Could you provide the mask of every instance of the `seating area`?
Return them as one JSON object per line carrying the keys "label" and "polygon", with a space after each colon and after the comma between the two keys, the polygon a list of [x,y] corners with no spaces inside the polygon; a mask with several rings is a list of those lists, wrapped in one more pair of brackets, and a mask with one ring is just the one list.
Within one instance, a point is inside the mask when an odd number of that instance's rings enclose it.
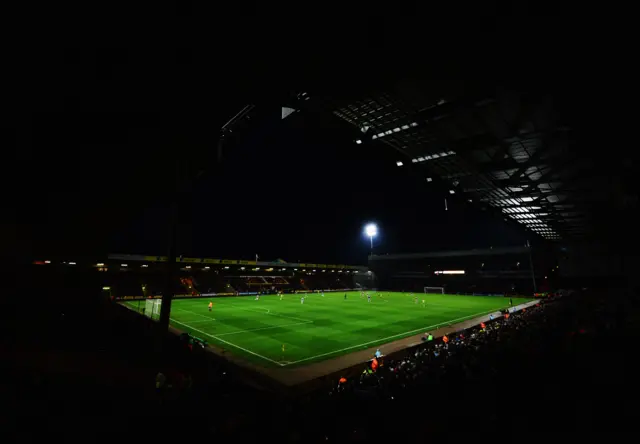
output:
{"label": "seating area", "polygon": [[[596,432],[629,431],[634,427],[635,396],[627,396],[639,388],[629,353],[634,350],[638,321],[638,290],[625,289],[582,289],[547,299],[535,307],[450,335],[446,343],[441,339],[426,342],[399,354],[381,357],[375,369],[367,363],[333,379],[319,381],[312,392],[280,394],[257,388],[259,381],[250,384],[243,370],[171,334],[158,343],[153,322],[87,291],[96,286],[94,277],[70,276],[56,280],[51,275],[33,279],[21,298],[3,307],[1,392],[15,414],[47,414],[49,427],[79,437],[107,422],[111,432],[139,433],[150,439],[173,433],[219,440],[274,439],[295,442],[358,441],[404,437],[424,441],[424,437],[487,430],[510,434],[535,426],[536,432]],[[149,417],[162,426],[149,427],[134,418]],[[25,327],[37,322],[38,330]],[[25,279],[15,279],[22,286]]]}
{"label": "seating area", "polygon": [[[193,272],[182,269],[176,280],[175,292],[179,295],[192,295],[219,293],[224,295],[234,293],[264,292],[268,293],[281,291],[286,292],[355,288],[355,284],[351,275],[344,275],[308,274],[304,273],[275,276],[264,275],[246,276],[238,276],[212,271],[199,270]],[[165,278],[161,273],[142,270],[137,271],[129,270],[120,270],[108,273],[103,276],[103,287],[109,287],[112,295],[117,298],[159,296],[163,293],[166,285]]]}

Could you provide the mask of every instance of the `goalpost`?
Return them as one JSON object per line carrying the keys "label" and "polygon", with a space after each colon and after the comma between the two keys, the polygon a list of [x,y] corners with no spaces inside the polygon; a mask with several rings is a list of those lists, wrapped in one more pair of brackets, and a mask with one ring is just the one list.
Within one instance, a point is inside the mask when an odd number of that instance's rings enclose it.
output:
{"label": "goalpost", "polygon": [[155,320],[159,319],[161,308],[162,299],[147,299],[145,302],[145,308],[144,312],[145,316],[149,317]]}
{"label": "goalpost", "polygon": [[444,296],[444,287],[424,287],[424,293],[430,294],[428,293],[435,294],[443,294]]}

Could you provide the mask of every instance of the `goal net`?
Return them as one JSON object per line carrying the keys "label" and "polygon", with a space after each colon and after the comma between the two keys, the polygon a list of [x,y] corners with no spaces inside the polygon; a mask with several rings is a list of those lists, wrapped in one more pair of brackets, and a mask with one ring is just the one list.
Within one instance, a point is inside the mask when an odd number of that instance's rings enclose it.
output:
{"label": "goal net", "polygon": [[424,293],[431,294],[444,294],[444,287],[424,287]]}
{"label": "goal net", "polygon": [[161,299],[147,299],[145,303],[145,308],[144,312],[145,316],[149,317],[155,320],[159,319],[160,315],[161,307]]}

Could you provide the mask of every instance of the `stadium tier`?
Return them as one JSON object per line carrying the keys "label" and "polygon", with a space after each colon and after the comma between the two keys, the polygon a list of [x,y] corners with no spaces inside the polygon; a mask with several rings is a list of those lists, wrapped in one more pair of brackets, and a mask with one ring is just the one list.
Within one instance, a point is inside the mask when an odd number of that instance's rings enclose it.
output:
{"label": "stadium tier", "polygon": [[[324,290],[352,289],[366,286],[355,284],[359,274],[367,278],[367,268],[342,265],[310,264],[293,264],[282,261],[272,262],[265,262],[184,258],[178,264],[174,281],[174,293],[177,298],[205,296],[230,296],[258,294],[305,292]],[[161,257],[121,255],[116,255],[105,261],[92,264],[86,264],[101,271],[103,287],[109,288],[109,294],[115,299],[134,299],[161,296],[166,289],[166,259]]]}

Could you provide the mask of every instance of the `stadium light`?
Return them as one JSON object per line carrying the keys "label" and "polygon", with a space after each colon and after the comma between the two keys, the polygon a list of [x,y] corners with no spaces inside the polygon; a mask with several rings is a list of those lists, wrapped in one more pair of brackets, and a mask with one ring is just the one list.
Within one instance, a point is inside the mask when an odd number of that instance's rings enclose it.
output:
{"label": "stadium light", "polygon": [[378,232],[377,226],[372,223],[370,223],[365,226],[365,233],[370,239],[371,253],[373,249],[373,237],[377,236]]}
{"label": "stadium light", "polygon": [[74,262],[70,262],[67,264],[72,265],[76,265],[76,263]]}
{"label": "stadium light", "polygon": [[99,267],[104,267],[104,263],[97,263],[96,266]]}
{"label": "stadium light", "polygon": [[205,266],[204,269],[207,270],[211,268],[209,266]]}
{"label": "stadium light", "polygon": [[44,262],[45,264],[49,264],[52,262],[49,260],[45,260]]}
{"label": "stadium light", "polygon": [[358,139],[354,142],[357,144],[361,144],[363,142],[359,139]]}
{"label": "stadium light", "polygon": [[397,161],[396,164],[398,167],[402,167],[403,166],[403,162],[401,161]]}

